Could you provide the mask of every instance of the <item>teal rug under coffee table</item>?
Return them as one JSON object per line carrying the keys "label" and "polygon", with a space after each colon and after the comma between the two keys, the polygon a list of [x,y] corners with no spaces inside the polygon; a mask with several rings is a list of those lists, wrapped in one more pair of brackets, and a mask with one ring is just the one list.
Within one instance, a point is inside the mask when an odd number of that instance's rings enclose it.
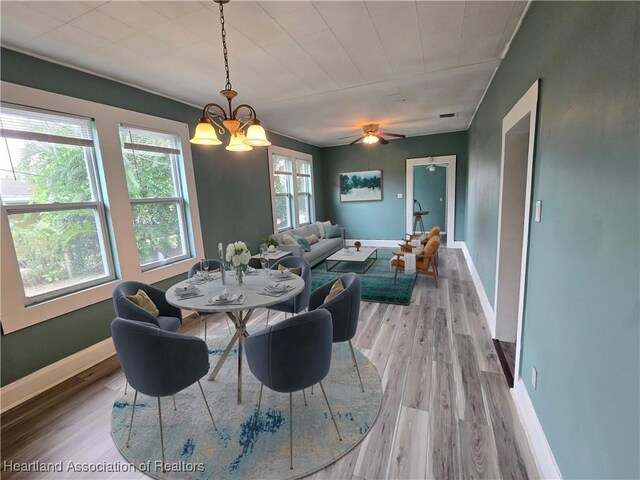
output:
{"label": "teal rug under coffee table", "polygon": [[375,302],[406,305],[410,303],[416,278],[416,274],[408,275],[399,272],[395,286],[393,279],[395,271],[390,269],[390,261],[393,256],[393,249],[378,248],[378,258],[365,274],[358,273],[361,269],[361,265],[357,263],[342,262],[327,272],[324,261],[312,269],[312,290],[330,281],[334,281],[346,272],[354,272],[359,274],[361,281],[361,296],[362,300]]}
{"label": "teal rug under coffee table", "polygon": [[[301,391],[293,394],[293,436],[294,470],[289,469],[289,396],[264,389],[261,408],[257,411],[259,383],[244,364],[243,381],[243,403],[238,405],[236,399],[237,371],[237,348],[233,349],[215,381],[211,382],[204,377],[201,382],[218,428],[214,430],[197,384],[188,388],[176,395],[176,411],[170,397],[161,399],[166,462],[171,471],[161,472],[155,463],[161,459],[157,404],[156,398],[138,395],[130,445],[125,447],[135,392],[120,393],[112,408],[112,437],[121,454],[139,470],[152,477],[162,479],[282,479],[304,477],[334,462],[359,444],[370,430],[377,418],[382,400],[381,379],[373,364],[359,351],[355,350],[365,391],[361,391],[347,343],[333,345],[331,370],[323,383],[343,439],[339,441],[321,392],[317,385],[313,394],[306,389],[307,407]],[[211,366],[215,365],[229,340],[228,335],[219,334],[208,339]]]}

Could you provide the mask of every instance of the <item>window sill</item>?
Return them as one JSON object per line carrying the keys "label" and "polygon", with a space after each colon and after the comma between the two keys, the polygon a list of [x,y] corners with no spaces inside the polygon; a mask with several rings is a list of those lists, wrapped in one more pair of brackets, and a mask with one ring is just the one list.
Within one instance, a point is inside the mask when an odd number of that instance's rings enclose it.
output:
{"label": "window sill", "polygon": [[[99,285],[35,304],[26,307],[21,282],[11,285],[3,283],[0,318],[4,334],[8,334],[62,315],[112,298],[113,290],[122,280],[135,280],[151,284],[186,273],[197,260],[194,256],[186,259],[145,272],[140,271],[136,278],[119,279],[108,281]],[[21,300],[15,301],[9,300],[17,298]]]}

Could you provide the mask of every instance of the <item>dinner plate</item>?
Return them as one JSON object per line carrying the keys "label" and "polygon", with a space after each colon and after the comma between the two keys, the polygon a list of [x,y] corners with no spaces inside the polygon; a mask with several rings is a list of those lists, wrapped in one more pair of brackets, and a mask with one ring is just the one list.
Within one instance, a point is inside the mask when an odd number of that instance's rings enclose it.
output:
{"label": "dinner plate", "polygon": [[211,297],[207,303],[209,305],[222,304],[233,303],[237,301],[239,299],[240,295],[238,294],[234,294],[230,296],[225,300],[220,300],[218,296],[218,298]]}

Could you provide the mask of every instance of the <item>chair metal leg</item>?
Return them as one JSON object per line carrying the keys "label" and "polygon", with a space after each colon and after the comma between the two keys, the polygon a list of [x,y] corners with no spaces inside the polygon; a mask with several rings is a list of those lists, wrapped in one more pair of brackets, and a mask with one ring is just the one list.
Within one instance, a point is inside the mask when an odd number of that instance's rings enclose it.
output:
{"label": "chair metal leg", "polygon": [[157,397],[158,412],[159,418],[160,432],[160,436],[162,455],[162,470],[164,473],[165,456],[164,447],[163,430],[162,423],[161,406],[160,397]]}
{"label": "chair metal leg", "polygon": [[289,414],[290,422],[289,420],[290,430],[290,436],[290,469],[293,470],[293,463],[292,442],[292,394],[290,391],[289,396]]}
{"label": "chair metal leg", "polygon": [[131,417],[130,422],[129,431],[126,444],[126,448],[130,447],[129,446],[129,442],[131,437],[133,422],[135,410],[135,408],[137,401],[137,396],[138,392],[136,391],[135,390],[133,405]]}
{"label": "chair metal leg", "polygon": [[261,405],[261,401],[263,392],[263,388],[264,386],[265,385],[261,384],[259,395],[259,399],[257,407],[259,412],[259,410]]}
{"label": "chair metal leg", "polygon": [[175,395],[172,395],[173,402],[174,406],[174,411],[177,411],[177,407],[175,397]]}
{"label": "chair metal leg", "polygon": [[341,436],[334,416],[327,397],[324,388],[321,381],[319,383],[328,408],[337,433],[339,438],[339,441],[343,441]]}
{"label": "chair metal leg", "polygon": [[208,317],[205,317],[204,320],[204,339],[206,343],[207,337],[207,327]]}
{"label": "chair metal leg", "polygon": [[305,406],[309,406],[307,404],[306,394],[304,389],[302,390],[304,401]]}
{"label": "chair metal leg", "polygon": [[312,384],[311,389],[311,393],[313,396],[314,391],[314,387]]}
{"label": "chair metal leg", "polygon": [[125,380],[125,387],[124,392],[125,396],[127,394],[128,382],[129,381]]}
{"label": "chair metal leg", "polygon": [[363,384],[359,370],[359,369],[354,351],[351,340],[348,341],[353,361],[359,380],[361,387],[363,393],[364,389]]}
{"label": "chair metal leg", "polygon": [[229,318],[227,317],[225,317],[229,333],[231,333],[231,329],[229,321]]}
{"label": "chair metal leg", "polygon": [[268,326],[269,322],[270,313],[270,309],[268,309],[267,312],[266,326]]}
{"label": "chair metal leg", "polygon": [[209,406],[204,392],[201,384],[200,380],[198,380],[198,384],[206,406],[210,417],[213,423],[215,431],[216,430],[217,432],[217,427],[216,425]]}

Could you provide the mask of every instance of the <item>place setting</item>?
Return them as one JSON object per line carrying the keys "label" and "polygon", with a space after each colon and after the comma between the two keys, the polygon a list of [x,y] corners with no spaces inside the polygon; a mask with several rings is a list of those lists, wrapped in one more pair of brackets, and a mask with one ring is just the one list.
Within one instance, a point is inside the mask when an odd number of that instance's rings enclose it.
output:
{"label": "place setting", "polygon": [[202,292],[193,284],[191,283],[186,285],[174,288],[174,291],[177,297],[182,300],[194,298],[203,296]]}
{"label": "place setting", "polygon": [[226,288],[218,295],[212,296],[207,300],[206,305],[210,306],[217,305],[242,305],[246,298],[245,294],[236,292],[229,292]]}

